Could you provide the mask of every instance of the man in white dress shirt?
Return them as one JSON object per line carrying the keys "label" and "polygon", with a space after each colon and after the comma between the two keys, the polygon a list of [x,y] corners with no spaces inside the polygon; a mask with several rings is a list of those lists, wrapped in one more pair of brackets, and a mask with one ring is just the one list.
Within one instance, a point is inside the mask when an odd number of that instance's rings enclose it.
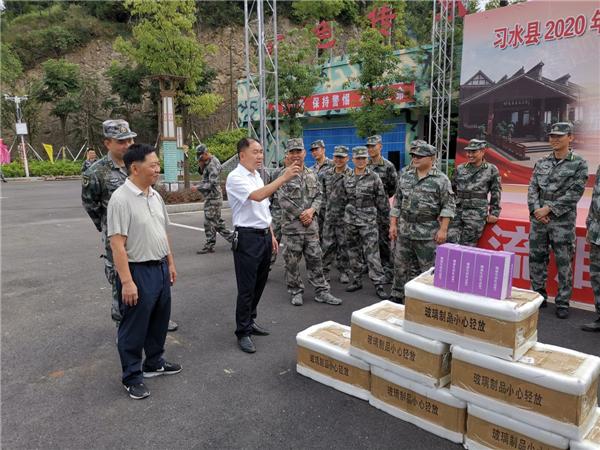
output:
{"label": "man in white dress shirt", "polygon": [[253,354],[256,350],[250,335],[269,335],[268,331],[258,325],[255,321],[257,314],[257,307],[268,277],[271,255],[278,250],[278,243],[274,236],[271,226],[271,217],[268,198],[280,187],[298,174],[301,168],[296,164],[284,170],[280,176],[269,184],[265,185],[257,170],[263,162],[263,149],[259,142],[251,138],[242,138],[237,145],[237,150],[240,161],[237,167],[227,176],[226,189],[229,203],[231,207],[234,229],[234,238],[232,246],[238,290],[236,312],[236,334],[241,351]]}

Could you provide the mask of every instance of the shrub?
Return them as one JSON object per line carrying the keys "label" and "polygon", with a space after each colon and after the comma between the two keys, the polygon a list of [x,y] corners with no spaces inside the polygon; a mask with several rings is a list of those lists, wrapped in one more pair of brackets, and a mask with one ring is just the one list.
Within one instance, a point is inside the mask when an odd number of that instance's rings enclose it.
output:
{"label": "shrub", "polygon": [[235,129],[233,130],[220,132],[208,138],[204,142],[211,154],[215,155],[219,160],[220,162],[224,162],[235,155],[237,142],[242,138],[247,136],[248,133],[246,129]]}
{"label": "shrub", "polygon": [[[30,176],[38,177],[45,176],[61,176],[80,175],[83,161],[67,161],[60,160],[53,163],[49,161],[29,161],[29,168]],[[2,170],[6,178],[25,177],[25,171],[23,166],[20,161],[16,161],[9,164],[2,165]]]}

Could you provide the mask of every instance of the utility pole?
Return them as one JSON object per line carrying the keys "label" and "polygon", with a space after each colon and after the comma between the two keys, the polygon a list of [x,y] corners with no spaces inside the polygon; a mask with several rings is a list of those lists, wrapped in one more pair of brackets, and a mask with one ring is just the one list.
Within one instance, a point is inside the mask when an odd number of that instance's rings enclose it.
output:
{"label": "utility pole", "polygon": [[29,171],[27,155],[25,140],[24,136],[27,134],[27,127],[26,123],[22,121],[22,114],[20,106],[20,103],[27,100],[29,96],[10,96],[5,93],[5,98],[7,101],[11,101],[15,103],[16,107],[16,117],[17,121],[15,125],[17,135],[20,135],[22,158],[26,177],[29,177]]}

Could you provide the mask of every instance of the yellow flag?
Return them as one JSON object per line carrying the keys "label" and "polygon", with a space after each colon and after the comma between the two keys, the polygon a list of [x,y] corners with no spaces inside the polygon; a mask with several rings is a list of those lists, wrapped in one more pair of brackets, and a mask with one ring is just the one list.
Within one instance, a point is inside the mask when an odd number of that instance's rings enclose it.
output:
{"label": "yellow flag", "polygon": [[42,144],[51,162],[53,163],[53,151],[54,153],[53,147],[51,144]]}

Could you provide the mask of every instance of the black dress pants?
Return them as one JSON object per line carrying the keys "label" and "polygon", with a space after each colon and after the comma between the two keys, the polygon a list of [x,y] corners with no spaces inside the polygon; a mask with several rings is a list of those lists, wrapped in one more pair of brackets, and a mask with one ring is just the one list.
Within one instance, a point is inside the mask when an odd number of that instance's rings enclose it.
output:
{"label": "black dress pants", "polygon": [[252,326],[257,315],[257,308],[268,277],[272,248],[272,239],[270,230],[262,230],[237,227],[238,237],[237,249],[233,252],[238,292],[236,310],[236,329],[235,333],[238,339],[251,334]]}

